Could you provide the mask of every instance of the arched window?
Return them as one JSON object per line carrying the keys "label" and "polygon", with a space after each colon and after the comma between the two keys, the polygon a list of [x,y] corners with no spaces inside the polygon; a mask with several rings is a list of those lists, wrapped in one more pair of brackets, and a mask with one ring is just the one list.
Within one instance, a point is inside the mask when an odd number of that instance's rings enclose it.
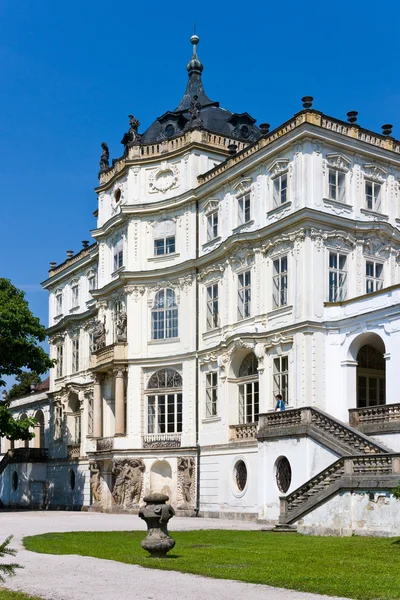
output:
{"label": "arched window", "polygon": [[75,444],[80,444],[81,440],[81,412],[79,399],[77,393],[71,393],[69,397],[67,417],[68,430],[70,443]]}
{"label": "arched window", "polygon": [[[21,440],[20,444],[20,448],[21,447],[29,448],[29,440]],[[27,415],[28,414],[24,413],[20,416],[20,420],[23,421],[27,419]]]}
{"label": "arched window", "polygon": [[156,256],[168,254],[175,253],[176,249],[175,244],[176,226],[174,220],[165,220],[155,224],[154,229],[154,255]]}
{"label": "arched window", "polygon": [[257,366],[259,365],[256,356],[252,352],[245,356],[240,366],[239,371],[238,391],[239,393],[239,424],[250,423],[258,422],[259,412],[259,382]]}
{"label": "arched window", "polygon": [[357,407],[362,408],[372,406],[382,405],[386,403],[385,392],[385,360],[382,352],[370,345],[364,345],[359,350],[357,356]]}
{"label": "arched window", "polygon": [[35,429],[34,448],[45,448],[45,440],[44,429],[45,425],[44,420],[44,416],[42,410],[38,410],[35,415],[35,418],[37,422]]}
{"label": "arched window", "polygon": [[178,310],[176,300],[175,293],[172,289],[167,288],[167,289],[158,291],[155,298],[154,306],[152,310],[152,339],[168,339],[178,337]]}
{"label": "arched window", "polygon": [[173,369],[162,369],[153,374],[149,380],[147,388],[147,428],[149,434],[158,433],[178,433],[182,432],[182,378],[180,374]]}

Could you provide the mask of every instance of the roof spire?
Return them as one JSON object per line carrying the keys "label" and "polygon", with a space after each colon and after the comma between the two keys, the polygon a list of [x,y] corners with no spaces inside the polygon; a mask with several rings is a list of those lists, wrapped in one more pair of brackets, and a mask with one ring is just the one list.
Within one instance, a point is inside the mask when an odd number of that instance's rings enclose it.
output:
{"label": "roof spire", "polygon": [[201,39],[195,34],[193,34],[190,40],[193,46],[193,52],[192,57],[190,61],[187,66],[187,69],[190,77],[193,73],[197,73],[201,74],[204,68],[201,62],[198,57],[197,52],[197,45]]}

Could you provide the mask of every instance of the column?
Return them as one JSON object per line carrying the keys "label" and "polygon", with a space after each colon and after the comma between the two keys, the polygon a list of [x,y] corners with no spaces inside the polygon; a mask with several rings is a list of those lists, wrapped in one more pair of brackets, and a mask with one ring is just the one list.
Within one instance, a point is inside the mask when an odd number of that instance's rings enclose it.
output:
{"label": "column", "polygon": [[101,385],[101,373],[95,373],[94,376],[93,406],[93,435],[96,439],[102,437],[103,433],[103,423]]}
{"label": "column", "polygon": [[117,369],[114,371],[115,375],[115,435],[125,435],[125,412],[124,389],[124,369]]}

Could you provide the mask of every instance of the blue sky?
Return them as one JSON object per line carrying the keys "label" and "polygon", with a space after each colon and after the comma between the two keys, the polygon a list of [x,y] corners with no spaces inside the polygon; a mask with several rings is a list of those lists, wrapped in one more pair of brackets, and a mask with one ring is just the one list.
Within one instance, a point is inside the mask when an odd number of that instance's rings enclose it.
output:
{"label": "blue sky", "polygon": [[121,137],[128,127],[127,115],[132,113],[141,121],[141,132],[158,116],[176,107],[184,91],[187,79],[186,66],[191,54],[190,38],[194,19],[201,41],[197,50],[204,65],[203,80],[208,96],[234,112],[248,111],[259,122],[268,122],[275,127],[301,109],[301,96],[313,95],[315,109],[344,120],[349,110],[359,110],[359,125],[380,132],[383,123],[393,123],[393,136],[400,138],[400,114],[399,45],[396,32],[400,9],[399,3],[394,0],[325,3],[288,0],[284,3],[258,2],[154,2],[140,3],[124,0],[114,3],[101,0],[71,0],[67,3],[44,0],[0,0],[0,170],[1,190],[0,276],[10,278],[15,285],[24,289],[33,312],[47,325],[47,295],[39,286],[46,277],[50,261],[63,262],[67,249],[78,250],[95,224],[96,195],[92,189],[96,186],[101,141],[109,142],[111,158],[122,155]]}

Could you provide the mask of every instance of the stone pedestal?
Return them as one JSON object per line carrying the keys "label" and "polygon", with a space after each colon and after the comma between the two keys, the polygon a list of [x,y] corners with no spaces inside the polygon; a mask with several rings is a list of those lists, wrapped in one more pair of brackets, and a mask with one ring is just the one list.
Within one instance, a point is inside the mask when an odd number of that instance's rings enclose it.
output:
{"label": "stone pedestal", "polygon": [[148,529],[147,537],[141,543],[142,547],[150,553],[152,558],[165,558],[167,553],[175,546],[175,540],[168,535],[167,524],[170,519],[175,513],[173,508],[165,503],[170,499],[167,495],[159,493],[154,493],[145,497],[146,506],[142,507],[139,513],[139,517],[146,521]]}

